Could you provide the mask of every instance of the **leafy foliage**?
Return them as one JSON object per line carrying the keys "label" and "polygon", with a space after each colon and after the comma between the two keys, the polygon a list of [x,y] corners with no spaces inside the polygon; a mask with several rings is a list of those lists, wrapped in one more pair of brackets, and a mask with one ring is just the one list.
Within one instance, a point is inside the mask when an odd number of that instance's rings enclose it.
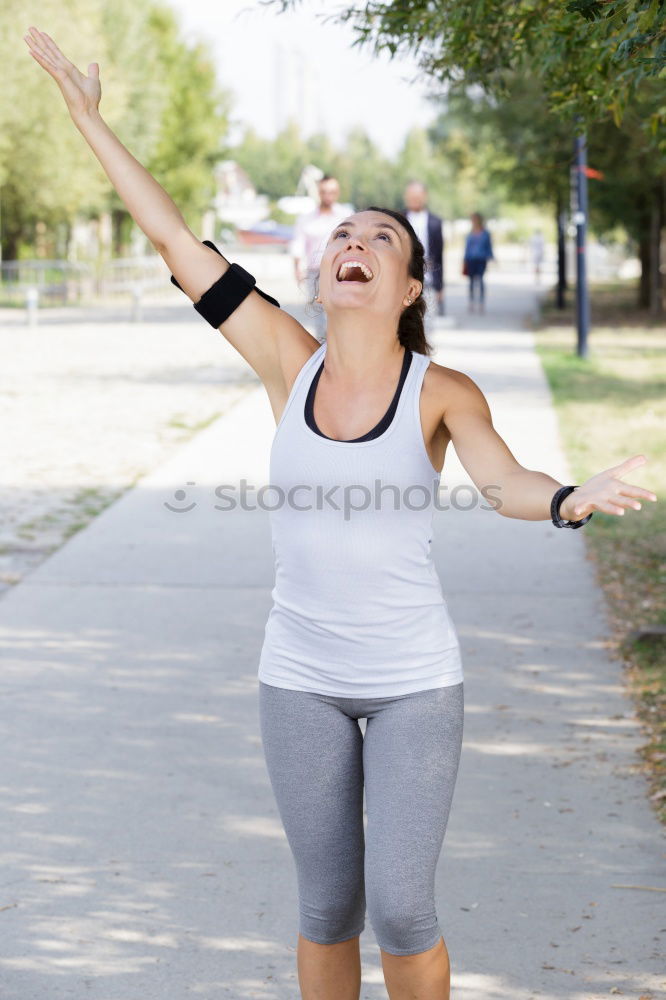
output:
{"label": "leafy foliage", "polygon": [[212,56],[203,45],[185,46],[179,36],[179,25],[171,9],[156,4],[149,12],[148,23],[154,49],[159,55],[158,65],[163,76],[165,94],[158,121],[158,134],[146,166],[180,207],[186,219],[196,230],[201,215],[208,207],[215,192],[214,164],[227,156],[226,137],[231,106],[230,96],[218,86]]}
{"label": "leafy foliage", "polygon": [[404,186],[411,180],[420,180],[428,184],[430,209],[447,218],[465,216],[473,210],[491,213],[497,209],[501,194],[496,183],[491,191],[485,163],[492,157],[490,132],[482,138],[470,135],[452,115],[442,117],[436,129],[412,128],[406,136],[401,149],[393,160],[386,157],[361,127],[351,128],[339,149],[322,133],[303,138],[296,123],[291,121],[275,139],[262,138],[251,128],[247,128],[240,143],[230,150],[230,154],[246,171],[259,191],[274,200],[295,190],[303,165],[313,163],[337,178],[341,188],[341,200],[359,207],[375,203],[402,210]]}
{"label": "leafy foliage", "polygon": [[[458,118],[462,144],[475,145],[475,161],[486,160],[487,177],[503,184],[513,197],[561,204],[565,198],[573,130],[587,130],[596,166],[608,172],[608,182],[598,188],[592,200],[592,216],[602,228],[622,222],[638,243],[642,266],[641,303],[650,296],[653,310],[662,308],[659,234],[666,218],[666,99],[662,85],[666,74],[666,3],[662,0],[569,0],[564,4],[545,0],[429,0],[369,0],[362,6],[343,7],[331,19],[352,25],[356,45],[371,45],[376,53],[408,52],[416,57],[423,72],[442,86],[442,97],[434,97],[446,107],[435,129],[451,130],[451,107],[466,108],[469,118]],[[496,134],[497,157],[486,158],[483,126]],[[296,6],[299,0],[264,0],[269,5],[279,4],[283,11]]]}
{"label": "leafy foliage", "polygon": [[[59,91],[30,57],[20,35],[28,30],[21,0],[4,0],[0,13],[0,59],[3,69],[3,99],[0,105],[0,219],[3,239],[3,257],[16,255],[21,242],[40,219],[52,227],[81,211],[101,205],[108,182],[101,167],[85,148],[64,107]],[[85,0],[72,0],[67,9],[56,0],[43,0],[40,14],[44,23],[48,23],[54,37],[71,37],[70,58],[88,63],[85,53],[92,52],[104,64],[107,52],[99,28],[99,21],[91,11],[86,17]],[[77,23],[76,34],[70,29],[73,22]]]}
{"label": "leafy foliage", "polygon": [[[371,45],[376,53],[384,50],[392,56],[405,51],[416,55],[422,69],[433,78],[447,84],[477,84],[497,96],[505,95],[515,72],[540,79],[550,110],[564,116],[580,115],[586,123],[612,114],[618,125],[635,92],[646,79],[663,78],[666,65],[666,4],[661,0],[572,0],[567,4],[539,0],[447,0],[388,0],[369,0],[362,6],[349,6],[334,14],[333,20],[353,25],[356,45]],[[666,120],[666,108],[660,105],[650,126],[655,129]],[[283,11],[296,6],[299,0],[267,0],[268,4],[278,4]]]}
{"label": "leafy foliage", "polygon": [[[229,99],[216,83],[212,60],[201,44],[190,48],[179,37],[180,28],[171,8],[145,0],[67,0],[40,0],[38,28],[42,25],[83,73],[91,61],[99,62],[103,93],[100,109],[109,125],[135,156],[149,168],[172,195],[187,218],[197,219],[212,195],[212,163],[225,155],[224,140],[228,128]],[[23,0],[4,0],[0,12],[0,50],[5,88],[0,109],[0,218],[4,258],[17,257],[21,246],[32,242],[36,222],[44,222],[49,230],[66,227],[76,215],[96,216],[108,210],[130,219],[103,170],[72,123],[57,88],[30,58],[21,36],[28,30]]]}

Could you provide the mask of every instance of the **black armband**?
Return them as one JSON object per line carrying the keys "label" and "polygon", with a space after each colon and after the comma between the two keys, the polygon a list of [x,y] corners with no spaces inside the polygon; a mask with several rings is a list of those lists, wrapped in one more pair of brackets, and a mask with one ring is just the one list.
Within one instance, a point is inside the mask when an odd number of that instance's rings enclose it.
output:
{"label": "black armband", "polygon": [[[199,301],[193,304],[196,311],[214,328],[218,328],[246,298],[253,289],[266,300],[279,308],[280,304],[276,299],[257,288],[255,277],[237,263],[231,263],[228,269],[201,297]],[[203,240],[204,244],[223,256],[215,245],[211,241]],[[181,290],[183,289],[172,274],[170,281]]]}

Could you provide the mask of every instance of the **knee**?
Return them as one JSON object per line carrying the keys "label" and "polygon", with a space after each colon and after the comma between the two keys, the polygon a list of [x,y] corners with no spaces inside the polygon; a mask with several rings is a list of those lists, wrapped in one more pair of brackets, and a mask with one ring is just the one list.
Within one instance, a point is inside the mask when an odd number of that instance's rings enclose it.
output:
{"label": "knee", "polygon": [[365,891],[361,885],[356,890],[344,896],[312,899],[300,898],[300,920],[299,931],[303,937],[316,943],[327,944],[338,943],[360,934],[364,928],[365,908]]}
{"label": "knee", "polygon": [[406,955],[419,953],[431,949],[441,937],[434,901],[410,900],[404,897],[400,898],[390,891],[374,897],[368,903],[368,913],[378,944],[382,950],[394,955]]}

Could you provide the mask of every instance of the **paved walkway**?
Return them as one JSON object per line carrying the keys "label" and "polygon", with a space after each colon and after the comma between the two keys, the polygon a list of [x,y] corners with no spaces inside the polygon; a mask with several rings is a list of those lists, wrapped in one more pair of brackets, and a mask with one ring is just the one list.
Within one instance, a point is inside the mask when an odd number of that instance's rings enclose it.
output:
{"label": "paved walkway", "polygon": [[[0,992],[4,1000],[218,1000],[222,997],[290,1000],[298,996],[295,959],[297,908],[295,873],[267,777],[259,733],[256,672],[273,579],[268,514],[261,510],[216,511],[215,487],[236,482],[266,483],[273,420],[264,390],[259,386],[127,493],[0,599],[3,716],[0,929]],[[437,875],[438,912],[452,960],[453,1000],[601,1000],[611,994],[653,998],[663,989],[664,894],[628,886],[664,886],[664,836],[649,806],[636,752],[643,740],[622,685],[621,665],[608,655],[604,609],[580,532],[557,531],[547,522],[511,521],[487,511],[453,509],[436,513],[436,562],[463,647],[466,695],[465,739],[454,804]],[[437,361],[469,373],[488,395],[496,427],[520,462],[570,482],[544,377],[521,317],[535,306],[533,290],[491,274],[492,311],[487,317],[466,316],[460,286],[454,287],[449,306],[460,324],[437,333]],[[368,920],[362,939],[363,999],[385,998],[376,942]],[[470,481],[451,451],[442,482],[450,487]]]}

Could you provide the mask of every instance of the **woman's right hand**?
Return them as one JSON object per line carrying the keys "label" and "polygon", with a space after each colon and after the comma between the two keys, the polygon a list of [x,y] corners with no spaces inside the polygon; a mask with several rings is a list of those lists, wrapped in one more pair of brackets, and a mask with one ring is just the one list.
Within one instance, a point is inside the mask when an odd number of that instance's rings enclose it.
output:
{"label": "woman's right hand", "polygon": [[75,121],[97,110],[101,97],[101,87],[99,77],[99,67],[96,62],[88,65],[88,76],[84,76],[64,55],[48,34],[32,27],[24,37],[35,60],[56,80],[64,98],[71,116]]}

